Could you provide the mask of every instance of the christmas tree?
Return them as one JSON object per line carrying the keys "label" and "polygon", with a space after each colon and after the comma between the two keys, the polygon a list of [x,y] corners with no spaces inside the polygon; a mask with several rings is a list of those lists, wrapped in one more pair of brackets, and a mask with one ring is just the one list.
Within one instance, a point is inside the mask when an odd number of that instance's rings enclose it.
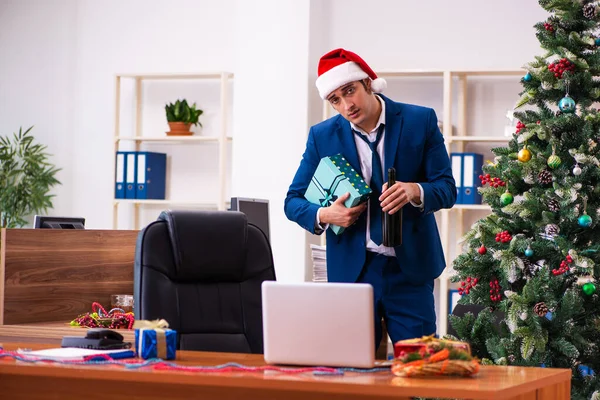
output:
{"label": "christmas tree", "polygon": [[484,166],[479,191],[493,210],[490,215],[476,222],[463,239],[463,253],[452,263],[456,273],[452,281],[460,282],[461,304],[477,304],[483,309],[477,315],[469,313],[462,317],[450,316],[451,323],[460,339],[470,342],[477,356],[489,364],[565,368],[572,369],[572,399],[600,399],[600,300],[598,290],[600,269],[600,112],[593,107],[600,97],[600,39],[593,33],[599,28],[600,6],[591,0],[539,0],[539,5],[549,12],[549,19],[535,25],[537,37],[545,53],[525,66],[527,73],[521,78],[522,90],[513,115],[519,122],[507,147],[494,148],[495,160]]}

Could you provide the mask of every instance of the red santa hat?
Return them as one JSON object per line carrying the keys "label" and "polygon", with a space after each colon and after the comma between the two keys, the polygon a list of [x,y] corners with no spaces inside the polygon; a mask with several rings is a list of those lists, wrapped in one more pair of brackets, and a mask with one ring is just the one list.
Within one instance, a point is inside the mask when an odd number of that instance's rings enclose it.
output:
{"label": "red santa hat", "polygon": [[318,76],[316,84],[320,96],[324,101],[329,94],[345,84],[367,78],[372,79],[371,88],[373,92],[380,93],[387,87],[386,81],[382,78],[378,78],[375,73],[360,56],[352,52],[340,48],[331,51],[320,58],[318,68]]}

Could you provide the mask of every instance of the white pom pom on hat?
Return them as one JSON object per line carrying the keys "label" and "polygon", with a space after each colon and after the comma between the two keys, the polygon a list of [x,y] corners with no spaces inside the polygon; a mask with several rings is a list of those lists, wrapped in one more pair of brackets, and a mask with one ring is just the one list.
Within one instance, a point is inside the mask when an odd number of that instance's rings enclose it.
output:
{"label": "white pom pom on hat", "polygon": [[385,79],[381,78],[377,78],[372,81],[371,86],[372,91],[376,93],[380,93],[384,91],[387,87],[387,83]]}

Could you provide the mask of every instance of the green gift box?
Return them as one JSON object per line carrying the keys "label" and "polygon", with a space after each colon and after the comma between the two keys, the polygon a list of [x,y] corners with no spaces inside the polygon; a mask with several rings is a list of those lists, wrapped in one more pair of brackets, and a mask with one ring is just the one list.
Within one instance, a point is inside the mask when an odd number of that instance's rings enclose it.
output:
{"label": "green gift box", "polygon": [[[325,207],[329,206],[345,193],[350,193],[350,196],[344,203],[346,207],[350,208],[368,200],[372,190],[358,173],[340,153],[334,156],[326,157],[321,159],[306,191],[305,198],[312,203]],[[333,232],[338,235],[344,231],[344,227],[333,225],[329,225]]]}

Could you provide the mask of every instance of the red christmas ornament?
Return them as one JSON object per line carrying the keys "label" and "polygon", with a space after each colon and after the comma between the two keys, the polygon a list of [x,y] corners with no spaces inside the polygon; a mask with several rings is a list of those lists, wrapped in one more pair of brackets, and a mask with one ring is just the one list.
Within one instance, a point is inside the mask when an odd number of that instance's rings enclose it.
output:
{"label": "red christmas ornament", "polygon": [[555,276],[561,275],[571,270],[569,264],[573,263],[573,258],[569,255],[567,255],[566,259],[562,261],[559,268],[557,269],[552,269],[551,273]]}
{"label": "red christmas ornament", "polygon": [[506,183],[499,178],[493,177],[491,177],[489,173],[485,175],[479,175],[479,178],[481,182],[482,187],[483,186],[488,183],[489,183],[491,187],[497,188],[498,187],[502,187],[506,185]]}
{"label": "red christmas ornament", "polygon": [[487,250],[485,246],[483,244],[478,250],[479,254],[483,255],[487,253]]}
{"label": "red christmas ornament", "polygon": [[548,65],[548,70],[554,73],[555,77],[559,79],[563,78],[563,73],[567,71],[572,73],[575,69],[575,65],[567,59],[565,58],[564,58],[559,61],[555,63],[552,63]]}
{"label": "red christmas ornament", "polygon": [[470,288],[471,289],[476,286],[478,282],[478,278],[474,278],[468,277],[467,276],[466,281],[461,281],[461,285],[458,290],[459,294],[461,295],[466,294],[467,296],[470,292]]}
{"label": "red christmas ornament", "polygon": [[498,233],[495,238],[496,242],[506,243],[511,241],[512,239],[512,237],[508,231],[504,231],[499,233]]}
{"label": "red christmas ornament", "polygon": [[545,30],[552,33],[555,30],[552,24],[548,23],[544,23],[544,26]]}
{"label": "red christmas ornament", "polygon": [[490,288],[490,300],[495,301],[493,302],[498,302],[501,300],[500,289],[501,289],[499,283],[497,279],[493,279],[489,284]]}
{"label": "red christmas ornament", "polygon": [[515,134],[519,134],[521,131],[522,130],[526,128],[525,124],[524,124],[520,121],[518,121],[516,126],[516,130]]}

